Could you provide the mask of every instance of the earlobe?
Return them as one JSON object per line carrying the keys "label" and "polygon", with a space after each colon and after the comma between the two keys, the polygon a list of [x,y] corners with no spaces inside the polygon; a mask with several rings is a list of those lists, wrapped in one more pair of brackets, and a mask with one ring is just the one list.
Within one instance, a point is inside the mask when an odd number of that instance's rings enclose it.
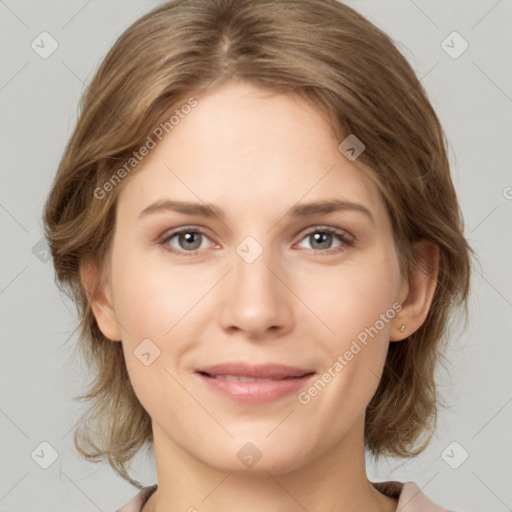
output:
{"label": "earlobe", "polygon": [[106,337],[112,341],[121,341],[121,336],[112,301],[110,289],[108,283],[100,283],[100,274],[97,265],[90,261],[82,263],[80,267],[80,277],[83,287],[85,288],[90,305],[99,328],[104,335]]}
{"label": "earlobe", "polygon": [[399,341],[405,339],[418,329],[419,329],[424,322],[431,306],[437,282],[437,278],[439,269],[439,247],[432,242],[423,239],[413,244],[415,249],[421,258],[421,265],[412,269],[406,298],[402,301],[402,308],[400,312],[396,317],[390,335],[390,341]]}

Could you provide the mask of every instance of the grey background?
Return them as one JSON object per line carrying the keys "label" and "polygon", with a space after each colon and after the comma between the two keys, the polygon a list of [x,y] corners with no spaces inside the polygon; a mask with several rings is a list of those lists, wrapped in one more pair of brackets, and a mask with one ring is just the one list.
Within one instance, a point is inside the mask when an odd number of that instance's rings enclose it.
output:
{"label": "grey background", "polygon": [[[0,225],[3,243],[0,249],[0,330],[2,353],[0,360],[0,512],[73,510],[86,512],[115,510],[138,492],[104,464],[94,465],[83,461],[74,450],[71,432],[83,409],[72,397],[80,391],[86,375],[79,362],[70,358],[74,340],[69,338],[75,322],[74,306],[61,296],[53,283],[53,269],[40,245],[42,208],[59,160],[75,122],[78,101],[97,66],[115,40],[130,23],[159,3],[147,0],[72,0],[66,1],[0,0],[1,53],[0,82],[1,127],[0,148]],[[512,0],[446,1],[406,0],[363,0],[347,2],[394,38],[424,84],[448,135],[454,180],[466,223],[466,237],[479,255],[482,266],[475,265],[468,331],[454,335],[449,355],[451,372],[439,374],[439,388],[449,407],[440,411],[438,428],[427,451],[410,461],[388,459],[376,466],[369,462],[368,473],[371,480],[415,481],[430,499],[449,509],[471,512],[512,510],[512,382],[511,365],[512,303],[511,242],[512,192],[511,153],[512,84],[511,57]],[[30,47],[42,31],[48,31],[60,46],[45,60]],[[133,464],[133,475],[149,485],[157,481],[152,461],[140,455]],[[454,60],[440,45],[455,30],[469,43],[469,48]],[[50,444],[59,457],[45,470],[30,457],[43,441]],[[455,52],[461,44],[448,42]],[[465,450],[469,456],[461,465]]]}

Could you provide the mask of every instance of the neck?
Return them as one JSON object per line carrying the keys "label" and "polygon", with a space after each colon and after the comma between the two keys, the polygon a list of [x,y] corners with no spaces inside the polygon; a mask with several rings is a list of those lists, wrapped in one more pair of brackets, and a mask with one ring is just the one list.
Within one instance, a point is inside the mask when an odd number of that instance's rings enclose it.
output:
{"label": "neck", "polygon": [[158,488],[148,501],[142,512],[168,512],[173,509],[191,512],[233,512],[248,508],[253,512],[324,512],[328,511],[345,512],[395,512],[398,501],[379,493],[367,478],[361,425],[355,425],[338,445],[307,460],[302,460],[303,453],[298,452],[295,466],[281,467],[262,466],[242,471],[238,465],[232,469],[220,470],[204,463],[186,452],[168,438],[158,425],[153,423],[155,458],[157,466]]}

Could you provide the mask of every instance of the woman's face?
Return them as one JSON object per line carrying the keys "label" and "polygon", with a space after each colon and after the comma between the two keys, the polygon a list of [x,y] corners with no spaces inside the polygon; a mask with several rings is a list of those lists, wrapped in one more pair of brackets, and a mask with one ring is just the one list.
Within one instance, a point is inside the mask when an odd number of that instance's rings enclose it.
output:
{"label": "woman's face", "polygon": [[[152,418],[156,449],[172,454],[181,449],[206,465],[228,471],[243,471],[250,466],[279,473],[296,468],[345,443],[361,448],[365,410],[379,383],[390,339],[402,322],[395,316],[407,293],[407,284],[401,280],[389,217],[376,185],[338,149],[339,143],[326,119],[308,103],[293,95],[281,95],[244,84],[230,84],[196,97],[198,104],[149,152],[120,195],[112,250],[110,290],[113,314],[102,320],[102,331],[112,339],[121,339],[130,377],[137,397]],[[298,369],[293,378],[291,371],[251,373],[255,365],[283,365]],[[220,376],[224,374],[268,376],[268,381],[244,382]],[[336,202],[354,202],[355,208],[312,208],[305,205]],[[215,370],[216,379],[202,374],[198,370],[226,363],[236,365]],[[190,205],[188,213],[169,207],[176,200]],[[152,204],[168,201],[169,208],[151,208]],[[208,216],[202,211],[211,204]]]}

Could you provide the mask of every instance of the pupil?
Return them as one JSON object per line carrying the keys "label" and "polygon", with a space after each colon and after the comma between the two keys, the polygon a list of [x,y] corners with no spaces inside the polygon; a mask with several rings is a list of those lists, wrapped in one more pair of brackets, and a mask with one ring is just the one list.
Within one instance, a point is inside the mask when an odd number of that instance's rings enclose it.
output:
{"label": "pupil", "polygon": [[[180,242],[184,241],[188,244],[192,244],[192,247],[187,247],[190,249],[197,249],[200,245],[200,243],[198,243],[199,238],[197,233],[183,233],[180,238]],[[198,237],[195,241],[195,246],[194,243],[194,237]]]}
{"label": "pupil", "polygon": [[[328,248],[330,244],[330,239],[332,235],[328,233],[315,233],[313,236],[315,243],[319,242],[322,248]],[[322,239],[324,239],[323,243]]]}

